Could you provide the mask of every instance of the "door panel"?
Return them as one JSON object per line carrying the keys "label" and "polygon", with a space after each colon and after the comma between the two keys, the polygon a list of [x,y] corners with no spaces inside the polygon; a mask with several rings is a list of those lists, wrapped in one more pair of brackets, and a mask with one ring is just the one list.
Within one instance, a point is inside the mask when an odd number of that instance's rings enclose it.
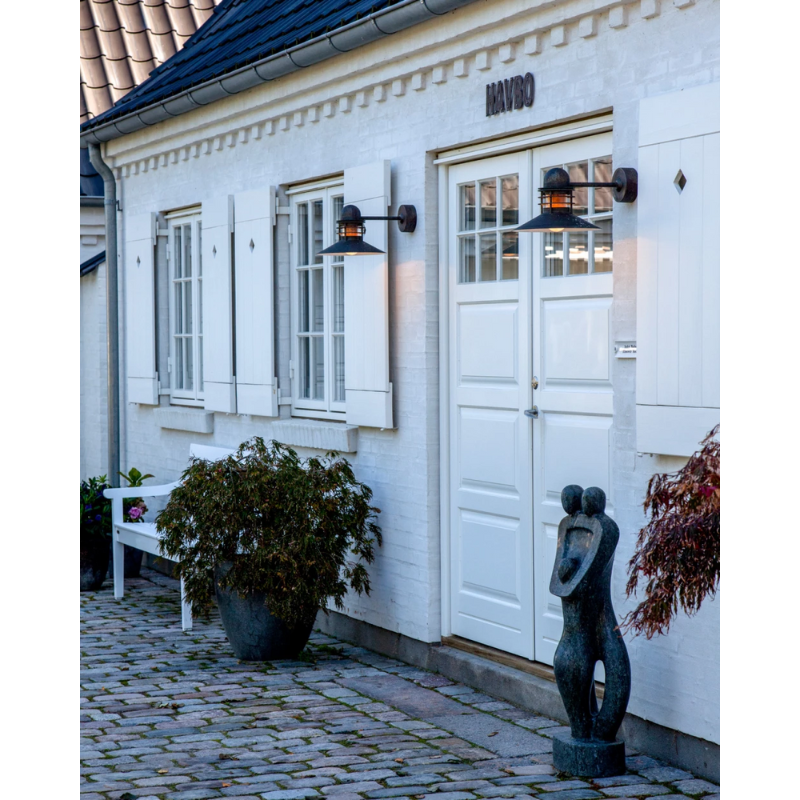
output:
{"label": "door panel", "polygon": [[[558,524],[564,514],[559,497],[565,485],[598,486],[607,493],[607,511],[613,515],[614,499],[611,480],[610,447],[613,408],[611,320],[613,252],[608,198],[597,190],[582,193],[576,190],[575,205],[583,207],[579,213],[600,214],[591,220],[604,228],[601,234],[572,236],[565,242],[560,235],[532,235],[533,372],[539,383],[532,396],[540,414],[533,422],[533,487],[535,606],[535,660],[551,664],[563,625],[560,601],[549,593],[550,576],[554,562]],[[611,134],[539,148],[533,155],[533,184],[540,187],[543,172],[554,166],[567,167],[575,180],[587,180],[582,176],[593,170],[598,181],[600,170],[610,171]]]}
{"label": "door panel", "polygon": [[529,271],[518,268],[530,255],[529,242],[519,243],[513,229],[529,211],[528,155],[514,154],[449,169],[450,338],[453,348],[450,361],[451,521],[451,629],[454,634],[530,658],[533,654],[533,602],[530,482],[530,427],[523,413],[530,396],[529,305],[522,300],[529,292]]}

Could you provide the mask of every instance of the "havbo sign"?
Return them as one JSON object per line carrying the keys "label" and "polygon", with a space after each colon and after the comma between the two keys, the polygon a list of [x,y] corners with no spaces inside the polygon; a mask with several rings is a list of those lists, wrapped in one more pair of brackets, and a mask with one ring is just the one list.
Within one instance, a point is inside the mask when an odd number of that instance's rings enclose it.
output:
{"label": "havbo sign", "polygon": [[486,89],[486,115],[491,116],[499,113],[532,106],[534,102],[535,88],[534,75],[529,71],[523,76],[519,75],[493,83],[487,84]]}

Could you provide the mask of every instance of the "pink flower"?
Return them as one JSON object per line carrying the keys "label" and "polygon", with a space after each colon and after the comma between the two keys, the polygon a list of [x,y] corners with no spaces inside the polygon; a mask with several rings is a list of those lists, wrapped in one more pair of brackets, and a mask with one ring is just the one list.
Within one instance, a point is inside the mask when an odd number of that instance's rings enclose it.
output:
{"label": "pink flower", "polygon": [[711,496],[714,492],[714,487],[710,486],[701,486],[698,490],[700,494],[706,497]]}
{"label": "pink flower", "polygon": [[142,516],[142,512],[141,508],[135,506],[130,508],[128,512],[128,516],[133,520],[137,520]]}

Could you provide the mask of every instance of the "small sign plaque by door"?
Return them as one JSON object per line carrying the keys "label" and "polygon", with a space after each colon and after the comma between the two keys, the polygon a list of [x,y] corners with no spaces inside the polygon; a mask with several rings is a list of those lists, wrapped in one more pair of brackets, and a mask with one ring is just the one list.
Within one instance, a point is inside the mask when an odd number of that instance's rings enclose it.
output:
{"label": "small sign plaque by door", "polygon": [[535,86],[534,75],[528,71],[524,76],[519,75],[492,83],[486,85],[486,115],[489,116],[533,106],[535,94]]}

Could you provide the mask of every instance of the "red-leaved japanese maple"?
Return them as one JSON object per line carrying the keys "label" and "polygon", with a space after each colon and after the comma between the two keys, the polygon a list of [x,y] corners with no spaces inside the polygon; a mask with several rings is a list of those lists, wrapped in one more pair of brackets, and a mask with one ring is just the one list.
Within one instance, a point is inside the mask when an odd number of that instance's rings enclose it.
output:
{"label": "red-leaved japanese maple", "polygon": [[701,443],[701,447],[677,473],[657,473],[649,481],[644,507],[651,519],[639,533],[635,552],[628,569],[627,596],[634,595],[641,580],[644,584],[645,598],[621,623],[621,628],[651,637],[668,631],[672,621],[680,609],[691,616],[697,612],[705,598],[716,593],[720,577],[720,460],[719,425]]}

